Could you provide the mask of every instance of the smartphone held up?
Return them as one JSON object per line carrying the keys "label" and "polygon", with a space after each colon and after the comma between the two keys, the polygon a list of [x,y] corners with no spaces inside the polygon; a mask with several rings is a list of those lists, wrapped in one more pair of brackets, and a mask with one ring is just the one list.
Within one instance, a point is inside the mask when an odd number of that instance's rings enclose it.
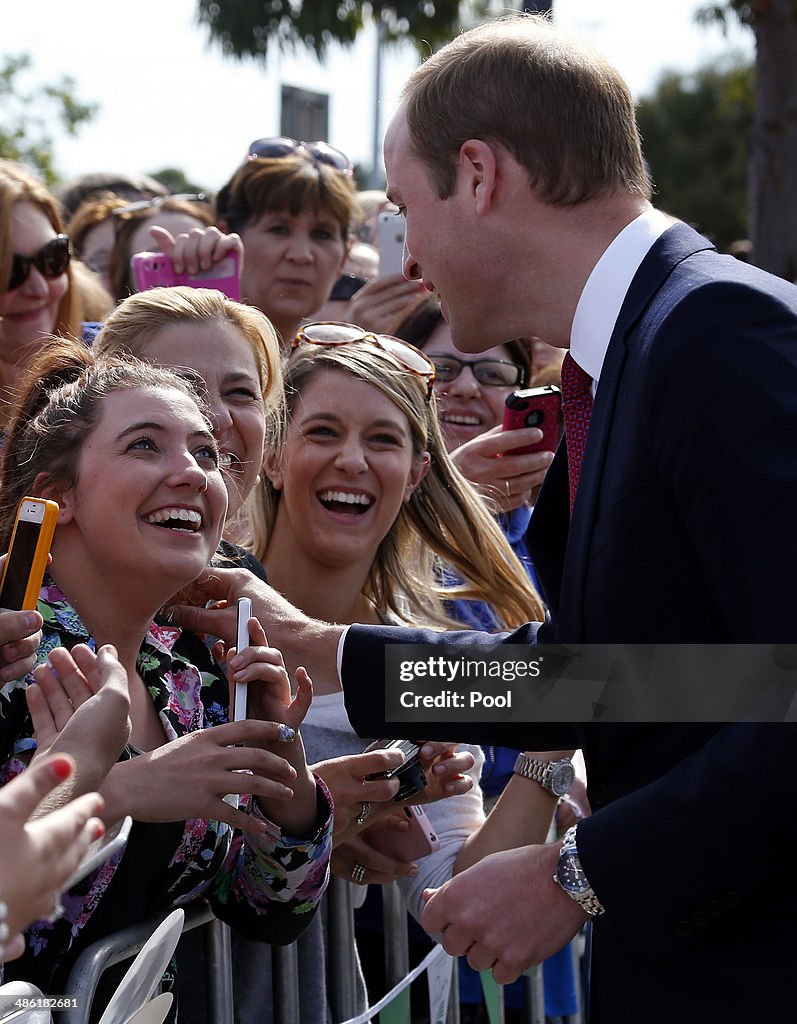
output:
{"label": "smartphone held up", "polygon": [[509,454],[523,454],[544,451],[555,451],[558,443],[560,423],[561,397],[561,390],[554,384],[513,391],[506,399],[502,427],[503,431],[513,430],[535,426],[543,432],[543,439],[535,444],[519,448],[513,448]]}
{"label": "smartphone held up", "polygon": [[60,507],[54,501],[32,496],[24,496],[18,506],[8,551],[0,580],[0,608],[7,610],[32,610],[36,608]]}
{"label": "smartphone held up", "polygon": [[239,256],[237,252],[231,251],[221,260],[206,271],[200,271],[196,274],[176,273],[171,258],[163,253],[146,251],[134,254],[131,258],[131,264],[133,280],[138,291],[144,291],[157,287],[171,287],[179,285],[220,290],[231,299],[241,301]]}

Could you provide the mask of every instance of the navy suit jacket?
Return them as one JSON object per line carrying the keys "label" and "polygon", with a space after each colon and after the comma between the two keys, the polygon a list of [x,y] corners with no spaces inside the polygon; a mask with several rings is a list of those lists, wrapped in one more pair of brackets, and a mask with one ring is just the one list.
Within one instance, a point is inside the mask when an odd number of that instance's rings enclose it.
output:
{"label": "navy suit jacket", "polygon": [[[663,233],[639,267],[622,307],[601,372],[573,517],[569,518],[565,446],[560,449],[545,481],[527,539],[551,613],[539,630],[540,643],[787,643],[795,640],[797,553],[797,287],[715,251],[709,241],[680,223]],[[583,748],[594,814],[579,826],[579,849],[585,872],[608,911],[595,922],[592,964],[592,1023],[785,1020],[797,1017],[791,974],[797,953],[797,728],[793,725],[620,725],[548,726],[517,722],[434,728],[435,736],[528,749]],[[343,681],[349,719],[361,735],[396,734],[384,720],[382,693],[372,683],[382,675],[384,643],[435,642],[441,634],[353,626],[344,646]],[[471,632],[444,634],[446,642],[495,642],[495,637]],[[506,636],[506,642],[533,642],[539,632],[533,625]]]}

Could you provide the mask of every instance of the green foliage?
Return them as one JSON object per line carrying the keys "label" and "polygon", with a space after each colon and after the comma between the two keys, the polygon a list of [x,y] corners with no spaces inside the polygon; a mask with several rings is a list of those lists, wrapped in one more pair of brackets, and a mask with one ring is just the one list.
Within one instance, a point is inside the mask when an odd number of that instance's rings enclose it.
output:
{"label": "green foliage", "polygon": [[357,0],[235,0],[229,3],[218,0],[198,0],[197,20],[208,27],[211,39],[220,46],[225,55],[238,58],[250,57],[265,61],[271,46],[284,50],[311,49],[321,60],[332,42],[351,46],[370,17],[381,22],[384,40],[391,43],[409,37],[421,53],[427,54],[449,40],[459,30],[461,7],[474,19],[484,15],[490,0],[474,0],[464,4],[456,0],[401,0],[361,2]]}
{"label": "green foliage", "polygon": [[76,97],[74,79],[65,75],[55,84],[30,86],[25,81],[26,73],[31,67],[31,58],[25,54],[16,56],[7,55],[0,58],[0,156],[18,161],[39,172],[50,187],[57,181],[53,157],[53,140],[47,126],[55,123],[70,136],[76,135],[80,126],[95,115],[98,108],[96,104],[83,103]]}
{"label": "green foliage", "polygon": [[715,3],[708,4],[696,10],[695,21],[701,25],[719,24],[725,31],[732,21],[737,21],[743,25],[752,26],[756,3],[748,0],[729,0],[725,4]]}
{"label": "green foliage", "polygon": [[655,205],[692,224],[725,251],[732,241],[748,236],[747,198],[748,159],[755,104],[755,75],[753,66],[735,57],[705,67],[690,75],[670,72],[662,76],[653,95],[640,101],[638,115],[644,149],[656,187]]}

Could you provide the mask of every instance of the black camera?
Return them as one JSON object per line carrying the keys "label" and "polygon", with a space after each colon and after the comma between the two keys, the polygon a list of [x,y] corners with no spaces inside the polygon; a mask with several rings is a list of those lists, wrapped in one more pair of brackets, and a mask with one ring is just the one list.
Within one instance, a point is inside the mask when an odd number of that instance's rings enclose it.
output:
{"label": "black camera", "polygon": [[427,785],[425,774],[420,761],[420,745],[408,740],[395,740],[385,739],[375,741],[367,746],[366,751],[394,749],[400,750],[405,756],[404,762],[396,768],[384,772],[374,773],[365,777],[369,780],[397,777],[399,781],[399,790],[393,799],[398,803],[419,792]]}

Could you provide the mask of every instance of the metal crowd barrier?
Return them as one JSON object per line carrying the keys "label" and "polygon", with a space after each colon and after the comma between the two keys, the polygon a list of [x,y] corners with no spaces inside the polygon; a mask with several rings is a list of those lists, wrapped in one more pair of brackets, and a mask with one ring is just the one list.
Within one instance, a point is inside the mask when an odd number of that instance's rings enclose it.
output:
{"label": "metal crowd barrier", "polygon": [[[329,1002],[335,1024],[350,1020],[357,1015],[356,960],[354,954],[353,886],[333,875],[326,895],[329,938]],[[87,1024],[93,998],[103,970],[136,955],[166,914],[117,932],[87,948],[77,960],[70,974],[64,995],[76,996],[76,1008],[61,1011],[59,1018],[62,1024]],[[204,927],[207,966],[209,1024],[234,1024],[233,981],[229,928],[215,917],[205,900],[185,908],[184,932]],[[388,991],[409,974],[407,915],[398,885],[383,886],[384,950]],[[284,947],[272,946],[272,969],[275,1024],[297,1024],[299,1017],[299,955],[295,943]],[[542,971],[536,968],[525,976],[526,997],[521,1016],[522,1024],[545,1024]],[[460,1024],[457,973],[454,969],[446,1024]],[[564,1018],[565,1024],[581,1024],[581,1014]],[[409,1009],[406,1024],[411,1024],[412,1013]]]}

